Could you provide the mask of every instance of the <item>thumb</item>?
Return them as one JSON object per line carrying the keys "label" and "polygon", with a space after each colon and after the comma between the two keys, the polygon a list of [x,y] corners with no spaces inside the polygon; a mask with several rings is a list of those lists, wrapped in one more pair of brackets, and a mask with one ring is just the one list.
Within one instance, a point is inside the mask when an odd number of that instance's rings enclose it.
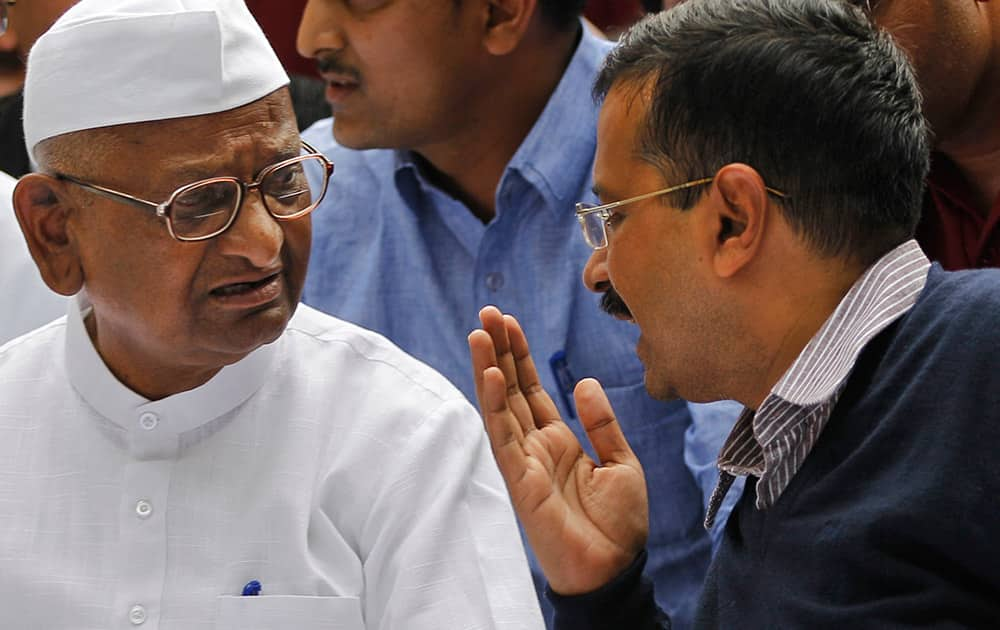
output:
{"label": "thumb", "polygon": [[596,379],[587,378],[580,381],[574,390],[574,394],[578,415],[599,460],[602,465],[613,463],[637,465],[637,459],[625,438],[608,399],[601,385]]}

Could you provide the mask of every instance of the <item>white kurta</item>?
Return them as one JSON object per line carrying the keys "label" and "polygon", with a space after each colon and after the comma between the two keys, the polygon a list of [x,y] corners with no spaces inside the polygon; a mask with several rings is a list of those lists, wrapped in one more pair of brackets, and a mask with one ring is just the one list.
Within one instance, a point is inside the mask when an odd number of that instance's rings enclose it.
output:
{"label": "white kurta", "polygon": [[13,338],[60,317],[66,310],[66,299],[50,290],[43,282],[30,254],[14,214],[11,197],[17,180],[0,171],[0,293],[0,345]]}
{"label": "white kurta", "polygon": [[[89,341],[75,300],[67,317],[0,347],[0,628],[23,630],[171,629],[345,629],[458,630],[542,628],[542,624],[513,513],[476,412],[446,380],[377,335],[301,306],[279,341],[259,349],[197,389],[151,403],[120,384],[107,369]],[[239,596],[251,579],[262,583],[260,597]]]}

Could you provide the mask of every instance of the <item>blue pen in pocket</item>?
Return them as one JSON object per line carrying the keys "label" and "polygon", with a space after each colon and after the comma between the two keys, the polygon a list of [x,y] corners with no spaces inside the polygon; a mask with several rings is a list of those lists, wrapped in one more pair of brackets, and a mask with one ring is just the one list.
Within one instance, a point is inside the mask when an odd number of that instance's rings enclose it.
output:
{"label": "blue pen in pocket", "polygon": [[549,364],[553,374],[559,395],[563,401],[564,407],[569,415],[565,420],[577,417],[575,406],[572,395],[576,380],[570,371],[567,363],[565,351],[561,349],[552,355],[549,360]]}

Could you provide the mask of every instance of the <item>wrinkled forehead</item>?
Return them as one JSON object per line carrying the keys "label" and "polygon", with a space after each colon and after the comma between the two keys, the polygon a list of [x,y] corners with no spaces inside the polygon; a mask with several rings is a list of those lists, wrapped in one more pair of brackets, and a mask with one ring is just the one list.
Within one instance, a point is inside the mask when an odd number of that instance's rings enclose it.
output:
{"label": "wrinkled forehead", "polygon": [[54,152],[48,150],[48,141],[41,148],[41,154],[54,157],[61,166],[79,160],[80,170],[74,169],[73,175],[90,177],[109,184],[138,184],[160,192],[200,179],[217,176],[235,176],[251,180],[263,167],[298,154],[301,142],[287,89],[283,88],[257,101],[225,112],[180,118],[122,125],[78,132],[56,139]]}

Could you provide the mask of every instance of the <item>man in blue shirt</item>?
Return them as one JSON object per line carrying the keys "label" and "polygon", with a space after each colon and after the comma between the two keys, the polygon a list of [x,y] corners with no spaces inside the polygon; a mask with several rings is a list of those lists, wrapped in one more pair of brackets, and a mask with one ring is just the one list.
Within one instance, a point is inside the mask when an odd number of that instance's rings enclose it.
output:
{"label": "man in blue shirt", "polygon": [[[636,328],[601,312],[598,299],[579,280],[590,250],[581,237],[573,209],[574,201],[596,199],[591,191],[597,111],[590,86],[611,44],[596,37],[579,19],[582,1],[414,1],[316,2],[307,4],[299,34],[299,52],[317,60],[334,116],[313,126],[303,136],[336,163],[336,180],[315,219],[313,251],[304,302],[380,332],[451,379],[471,399],[476,399],[465,336],[478,325],[479,307],[490,303],[519,316],[533,342],[533,358],[564,417],[575,418],[570,392],[578,378],[597,377],[604,383],[646,471],[651,501],[650,571],[655,577],[661,601],[681,628],[686,626],[712,551],[703,525],[702,485],[713,487],[719,473],[710,465],[736,415],[732,408],[696,408],[697,420],[726,422],[712,444],[702,442],[684,402],[656,402],[645,393],[642,366],[635,356]],[[702,471],[703,483],[685,467],[685,456]],[[543,578],[532,560],[539,587]],[[582,439],[581,425],[570,422]]]}

